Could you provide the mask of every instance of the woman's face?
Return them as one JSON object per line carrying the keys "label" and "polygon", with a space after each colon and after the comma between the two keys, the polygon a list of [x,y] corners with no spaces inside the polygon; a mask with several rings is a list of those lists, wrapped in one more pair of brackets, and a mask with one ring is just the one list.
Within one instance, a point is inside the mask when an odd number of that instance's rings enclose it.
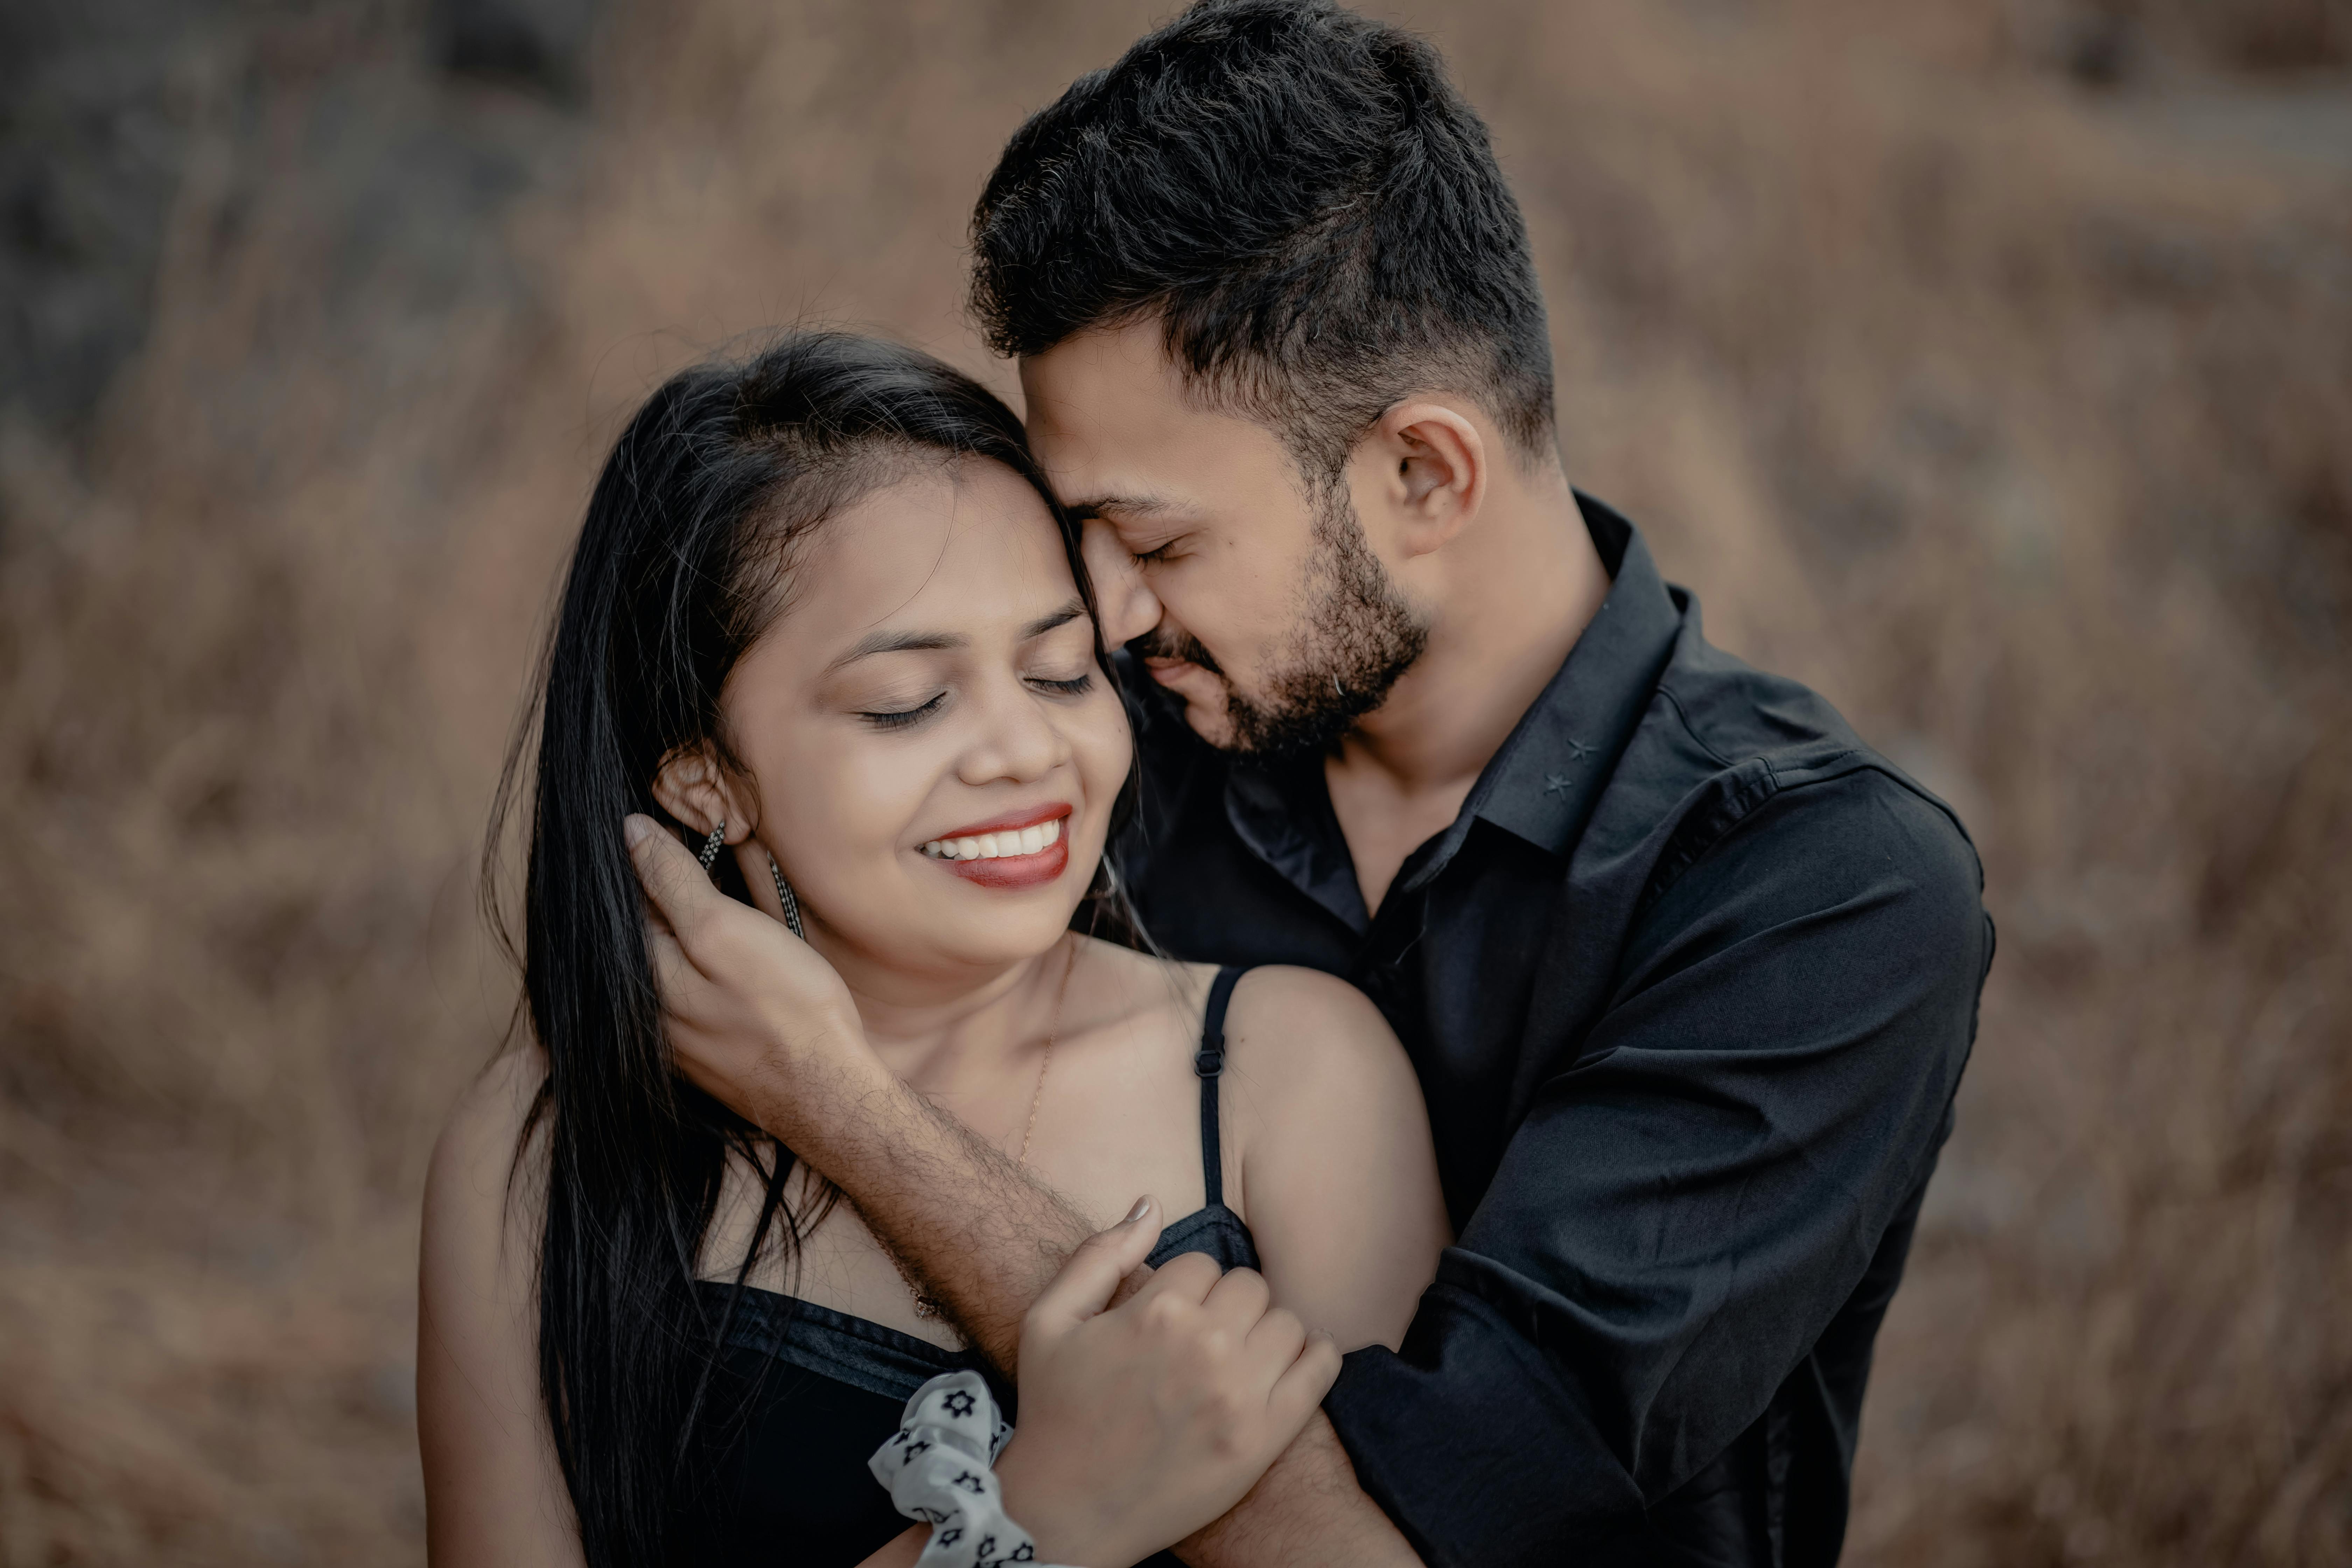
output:
{"label": "woman's face", "polygon": [[896,973],[969,973],[1036,955],[1058,939],[1094,876],[1132,751],[1124,710],[1095,658],[1095,637],[1051,514],[1025,480],[997,463],[973,460],[925,469],[875,492],[821,526],[800,553],[782,613],[735,668],[721,696],[725,721],[755,791],[757,835],[740,850],[750,885],[769,902],[765,854],[772,852],[798,895],[810,938],[855,984]]}

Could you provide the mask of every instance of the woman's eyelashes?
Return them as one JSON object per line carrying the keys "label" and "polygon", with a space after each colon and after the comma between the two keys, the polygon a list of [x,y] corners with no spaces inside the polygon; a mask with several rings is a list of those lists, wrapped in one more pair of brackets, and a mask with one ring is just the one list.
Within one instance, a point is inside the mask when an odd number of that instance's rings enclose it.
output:
{"label": "woman's eyelashes", "polygon": [[[855,716],[879,731],[894,731],[919,724],[945,709],[949,693],[943,689],[919,705],[901,709],[856,710]],[[1067,679],[1041,676],[1025,677],[1026,685],[1055,696],[1077,697],[1092,691],[1096,678],[1090,669]]]}
{"label": "woman's eyelashes", "polygon": [[943,707],[948,694],[941,690],[919,706],[902,710],[858,710],[857,716],[877,729],[887,731],[904,728],[919,723]]}

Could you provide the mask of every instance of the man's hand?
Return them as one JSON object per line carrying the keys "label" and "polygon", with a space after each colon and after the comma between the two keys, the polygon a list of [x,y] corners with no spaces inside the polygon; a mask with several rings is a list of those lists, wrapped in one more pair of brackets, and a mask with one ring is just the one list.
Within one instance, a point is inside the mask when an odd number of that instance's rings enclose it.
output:
{"label": "man's hand", "polygon": [[797,1091],[812,1071],[887,1080],[887,1069],[871,1051],[849,989],[824,958],[780,922],[718,891],[693,856],[648,817],[633,814],[625,820],[625,835],[649,906],[647,934],[674,1058],[690,1080],[746,1119],[797,1148],[801,1130],[787,1121],[808,1099]]}
{"label": "man's hand", "polygon": [[1091,517],[1082,524],[1082,553],[1095,593],[1103,645],[1114,649],[1154,628],[1161,618],[1163,609],[1135,559],[1108,522]]}
{"label": "man's hand", "polygon": [[1183,1254],[1159,1269],[1123,1306],[1107,1307],[1119,1282],[1147,1258],[1161,1229],[1156,1205],[1146,1198],[1122,1224],[1085,1241],[1028,1312],[1021,1334],[1021,1419],[1014,1437],[998,1461],[1010,1514],[1036,1538],[1043,1560],[1122,1568],[1206,1525],[1241,1500],[1315,1413],[1339,1373],[1341,1357],[1328,1335],[1308,1333],[1293,1313],[1272,1307],[1265,1279],[1252,1269],[1223,1273],[1203,1254]]}

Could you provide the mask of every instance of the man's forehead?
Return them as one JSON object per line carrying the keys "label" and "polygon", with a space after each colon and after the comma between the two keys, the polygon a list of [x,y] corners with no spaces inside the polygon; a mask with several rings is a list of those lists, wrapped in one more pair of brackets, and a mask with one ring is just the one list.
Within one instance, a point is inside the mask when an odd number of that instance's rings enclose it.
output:
{"label": "man's forehead", "polygon": [[1100,408],[1103,399],[1154,404],[1189,402],[1183,378],[1168,354],[1163,335],[1155,321],[1139,321],[1110,328],[1097,328],[1078,332],[1039,353],[1024,357],[1020,364],[1024,388],[1033,399],[1043,394],[1062,413],[1082,414]]}
{"label": "man's forehead", "polygon": [[1291,489],[1288,455],[1273,431],[1235,415],[1205,407],[1184,392],[1159,345],[1157,330],[1129,328],[1118,335],[1097,331],[1022,361],[1021,373],[1033,448],[1057,496],[1066,505],[1118,521],[1147,522],[1158,515],[1198,512],[1214,498],[1238,489],[1284,495]]}
{"label": "man's forehead", "polygon": [[1166,511],[1185,504],[1189,494],[1181,476],[1198,461],[1186,461],[1187,449],[1196,448],[1203,432],[1179,430],[1163,411],[1160,416],[1114,407],[1115,399],[1088,396],[1079,390],[1066,391],[1030,374],[1024,363],[1024,389],[1028,394],[1027,421],[1033,449],[1056,495],[1066,506],[1117,520]]}

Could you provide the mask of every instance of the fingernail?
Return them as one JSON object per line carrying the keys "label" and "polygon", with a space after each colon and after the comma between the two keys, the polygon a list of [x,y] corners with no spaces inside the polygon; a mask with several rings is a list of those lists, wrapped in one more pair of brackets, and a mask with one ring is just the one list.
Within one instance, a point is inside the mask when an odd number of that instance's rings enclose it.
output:
{"label": "fingernail", "polygon": [[646,817],[639,814],[630,814],[624,818],[624,832],[625,844],[632,849],[644,841],[655,829],[655,825]]}
{"label": "fingernail", "polygon": [[1152,1199],[1148,1195],[1139,1198],[1123,1221],[1122,1225],[1133,1225],[1141,1220],[1149,1212],[1152,1204]]}

